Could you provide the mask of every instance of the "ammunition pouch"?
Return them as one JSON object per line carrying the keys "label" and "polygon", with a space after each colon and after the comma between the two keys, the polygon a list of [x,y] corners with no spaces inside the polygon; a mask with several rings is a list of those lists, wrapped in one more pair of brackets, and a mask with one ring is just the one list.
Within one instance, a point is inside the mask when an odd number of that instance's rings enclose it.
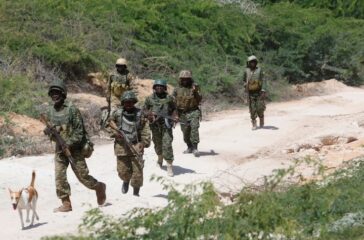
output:
{"label": "ammunition pouch", "polygon": [[94,144],[88,139],[84,145],[81,150],[82,155],[86,158],[92,157],[91,156],[94,150]]}

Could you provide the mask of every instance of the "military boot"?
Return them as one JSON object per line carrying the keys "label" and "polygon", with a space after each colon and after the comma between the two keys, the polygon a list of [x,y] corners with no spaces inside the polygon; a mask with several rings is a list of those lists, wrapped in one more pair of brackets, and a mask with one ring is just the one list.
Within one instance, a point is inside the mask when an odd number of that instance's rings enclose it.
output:
{"label": "military boot", "polygon": [[138,196],[139,198],[139,194],[140,188],[138,187],[134,187],[133,190],[133,194],[134,196]]}
{"label": "military boot", "polygon": [[167,174],[169,177],[173,177],[174,175],[173,169],[172,162],[167,162]]}
{"label": "military boot", "polygon": [[252,120],[252,130],[256,130],[257,128],[257,124],[256,120]]}
{"label": "military boot", "polygon": [[158,155],[157,166],[160,166],[158,167],[162,168],[163,162],[163,156],[162,155]]}
{"label": "military boot", "polygon": [[129,182],[124,181],[122,185],[122,193],[125,194],[128,192],[129,186]]}
{"label": "military boot", "polygon": [[192,153],[193,149],[193,148],[192,144],[188,144],[187,147],[187,149],[182,153],[187,154]]}
{"label": "military boot", "polygon": [[62,205],[54,209],[53,212],[67,212],[72,211],[72,207],[71,202],[69,196],[61,199],[62,201]]}
{"label": "military boot", "polygon": [[200,155],[199,150],[198,152],[198,147],[197,146],[199,145],[195,144],[194,143],[192,152],[195,157],[199,157]]}
{"label": "military boot", "polygon": [[263,117],[259,118],[259,124],[260,128],[263,128],[264,126],[264,115]]}
{"label": "military boot", "polygon": [[103,205],[105,203],[106,199],[106,185],[104,183],[100,182],[98,182],[95,188],[97,199],[98,206],[99,205]]}

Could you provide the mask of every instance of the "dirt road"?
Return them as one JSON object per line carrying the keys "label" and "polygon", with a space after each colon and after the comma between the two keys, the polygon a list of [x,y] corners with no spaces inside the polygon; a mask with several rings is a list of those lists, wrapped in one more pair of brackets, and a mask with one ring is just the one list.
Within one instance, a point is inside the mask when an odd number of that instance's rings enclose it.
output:
{"label": "dirt road", "polygon": [[[198,182],[202,180],[212,180],[220,191],[228,192],[241,190],[243,181],[254,181],[270,173],[274,169],[288,166],[293,158],[311,155],[320,159],[331,166],[339,166],[342,161],[364,154],[362,140],[364,136],[364,90],[340,86],[334,92],[327,95],[310,97],[297,101],[269,104],[266,113],[266,128],[254,131],[250,130],[250,121],[247,109],[218,113],[201,123],[201,143],[199,147],[202,156],[198,158],[182,154],[185,147],[182,140],[180,128],[174,130],[175,170],[176,177],[170,178],[166,177],[166,172],[157,168],[155,164],[156,157],[154,153],[153,146],[146,151],[145,181],[139,198],[129,193],[125,195],[121,194],[121,181],[117,175],[112,143],[96,147],[94,154],[88,163],[91,175],[107,184],[108,206],[101,208],[105,213],[118,216],[135,207],[153,207],[163,206],[167,203],[166,194],[159,183],[149,180],[152,175],[163,176],[178,183],[185,184]],[[1,239],[38,239],[43,236],[61,234],[75,233],[85,211],[97,206],[95,193],[79,183],[70,170],[68,175],[72,190],[71,198],[74,210],[69,213],[59,213],[55,214],[51,211],[60,203],[55,194],[53,155],[5,159],[0,161],[0,213]],[[39,192],[38,211],[41,220],[31,228],[21,231],[18,213],[12,209],[7,188],[17,189],[29,185],[32,169],[36,170],[37,175],[35,184]],[[323,139],[328,136],[336,140],[325,145]],[[315,150],[309,144],[321,148]],[[359,139],[350,143],[349,139]]]}

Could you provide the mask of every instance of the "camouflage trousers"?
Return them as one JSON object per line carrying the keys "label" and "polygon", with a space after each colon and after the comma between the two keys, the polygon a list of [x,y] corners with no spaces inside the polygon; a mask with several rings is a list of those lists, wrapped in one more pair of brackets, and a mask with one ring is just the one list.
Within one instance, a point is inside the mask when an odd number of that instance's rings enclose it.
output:
{"label": "camouflage trousers", "polygon": [[[71,195],[71,191],[69,183],[67,179],[67,168],[70,163],[66,156],[62,154],[56,153],[55,158],[55,171],[56,191],[57,197],[61,199],[67,197]],[[72,155],[75,162],[75,166],[71,166],[73,171],[80,182],[85,186],[90,189],[95,189],[96,185],[97,185],[98,181],[90,175],[89,176],[89,171],[84,157],[80,151],[71,151]]]}
{"label": "camouflage trousers", "polygon": [[250,94],[249,99],[249,106],[250,116],[252,120],[254,120],[258,117],[257,116],[260,118],[264,117],[264,112],[266,108],[265,102],[263,98],[260,97],[262,96],[258,93],[259,94]]}
{"label": "camouflage trousers", "polygon": [[164,125],[160,124],[156,123],[158,124],[151,124],[150,126],[152,133],[152,139],[154,144],[154,148],[157,155],[162,155],[165,160],[170,163],[173,162],[174,158],[172,144],[173,140],[173,136],[172,129],[170,128],[165,127]]}
{"label": "camouflage trousers", "polygon": [[189,112],[185,113],[181,112],[179,114],[180,121],[189,123],[189,125],[183,125],[181,123],[181,129],[183,133],[184,142],[189,146],[200,143],[199,133],[200,121],[201,114],[199,109]]}
{"label": "camouflage trousers", "polygon": [[131,186],[135,188],[140,188],[143,184],[143,170],[140,166],[140,165],[136,163],[136,157],[134,156],[117,156],[117,170],[118,174],[121,179],[122,180],[126,182],[130,182]]}

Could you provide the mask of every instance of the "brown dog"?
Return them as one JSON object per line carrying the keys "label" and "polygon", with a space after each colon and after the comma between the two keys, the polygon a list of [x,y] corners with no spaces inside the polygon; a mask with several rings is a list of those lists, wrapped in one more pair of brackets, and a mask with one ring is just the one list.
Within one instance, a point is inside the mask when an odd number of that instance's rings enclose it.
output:
{"label": "brown dog", "polygon": [[10,193],[12,204],[14,210],[18,209],[19,215],[20,215],[21,225],[22,229],[24,229],[24,224],[22,210],[25,209],[26,211],[26,222],[30,222],[29,217],[29,213],[31,209],[33,211],[32,220],[30,224],[30,226],[32,226],[34,222],[34,218],[39,219],[38,215],[36,211],[36,206],[38,197],[38,193],[34,187],[35,175],[35,171],[32,172],[32,177],[31,182],[29,187],[21,189],[20,191],[13,191],[10,189],[8,189]]}

